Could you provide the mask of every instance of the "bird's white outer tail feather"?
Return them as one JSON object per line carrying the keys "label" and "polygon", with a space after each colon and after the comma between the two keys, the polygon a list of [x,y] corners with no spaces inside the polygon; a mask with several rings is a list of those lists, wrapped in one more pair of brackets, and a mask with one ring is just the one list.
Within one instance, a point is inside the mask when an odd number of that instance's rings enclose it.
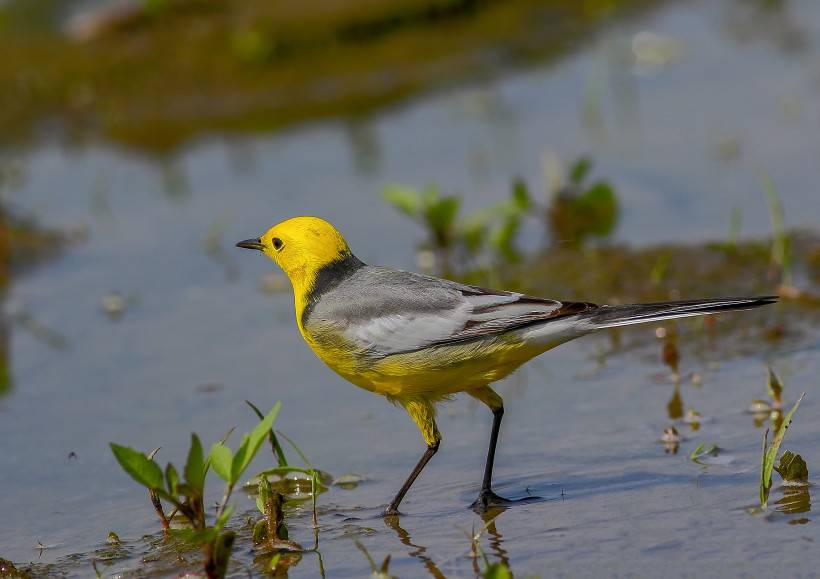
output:
{"label": "bird's white outer tail feather", "polygon": [[636,324],[655,322],[671,319],[720,313],[724,311],[743,310],[750,309],[777,302],[778,296],[761,296],[763,297],[711,299],[611,306],[602,306],[583,313],[549,321],[543,324],[526,329],[522,334],[522,339],[529,343],[547,347],[552,347],[591,332],[603,329]]}

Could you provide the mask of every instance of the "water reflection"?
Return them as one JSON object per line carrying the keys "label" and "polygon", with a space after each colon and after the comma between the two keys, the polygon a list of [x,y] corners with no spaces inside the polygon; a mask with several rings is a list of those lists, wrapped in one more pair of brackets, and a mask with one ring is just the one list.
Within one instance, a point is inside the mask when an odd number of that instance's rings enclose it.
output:
{"label": "water reflection", "polygon": [[[494,507],[479,515],[483,524],[482,528],[475,533],[474,537],[478,538],[486,532],[488,536],[488,544],[491,554],[496,561],[509,569],[510,563],[508,553],[503,546],[504,539],[496,524],[497,518],[509,509],[505,507]],[[442,579],[446,577],[437,563],[427,554],[428,548],[414,542],[409,532],[401,526],[400,517],[386,517],[384,521],[386,526],[395,532],[400,542],[411,549],[407,554],[421,562],[428,575],[437,579]],[[476,576],[482,576],[482,570],[480,565],[481,557],[473,546],[472,559],[473,570]]]}
{"label": "water reflection", "polygon": [[[0,302],[6,303],[8,289],[14,277],[22,270],[28,269],[43,258],[55,254],[53,248],[60,242],[65,243],[56,233],[37,228],[31,221],[11,216],[4,206],[0,204]],[[30,313],[21,309],[12,308],[8,308],[0,320],[0,397],[9,392],[12,387],[12,381],[9,358],[10,326],[14,324],[26,330],[34,337],[52,348],[61,349],[68,345],[67,339],[59,332],[41,323]],[[9,180],[7,167],[0,166],[0,194]]]}
{"label": "water reflection", "polygon": [[786,514],[797,514],[810,512],[811,506],[809,487],[807,486],[794,487],[784,486],[783,489],[784,496],[776,501],[776,510]]}
{"label": "water reflection", "polygon": [[384,520],[386,526],[395,532],[401,543],[406,546],[411,548],[408,555],[419,560],[429,575],[437,579],[444,579],[445,575],[441,571],[433,560],[426,554],[427,548],[423,546],[413,543],[411,536],[400,524],[400,517],[385,517]]}
{"label": "water reflection", "polygon": [[484,523],[486,532],[489,534],[489,546],[492,552],[505,567],[509,567],[510,564],[507,551],[503,547],[503,537],[496,527],[496,521],[498,517],[508,509],[503,507],[494,507],[481,514],[480,517]]}

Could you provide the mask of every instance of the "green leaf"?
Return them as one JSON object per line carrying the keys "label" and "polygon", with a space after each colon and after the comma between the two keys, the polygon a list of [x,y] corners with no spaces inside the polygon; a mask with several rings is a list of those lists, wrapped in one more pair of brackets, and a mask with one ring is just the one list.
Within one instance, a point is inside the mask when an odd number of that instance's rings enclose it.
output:
{"label": "green leaf", "polygon": [[498,562],[489,565],[483,574],[483,579],[512,579],[512,574],[507,566],[502,563]]}
{"label": "green leaf", "polygon": [[248,436],[247,448],[241,460],[238,464],[236,470],[232,469],[233,482],[238,481],[242,474],[253,459],[265,438],[269,433],[278,415],[281,408],[281,401],[277,401],[268,413],[257,425]]}
{"label": "green leaf", "polygon": [[161,469],[158,464],[146,457],[142,452],[123,446],[111,442],[110,446],[116,459],[125,472],[129,474],[135,481],[150,489],[157,490],[163,490],[163,474]]}
{"label": "green leaf", "polygon": [[439,246],[444,247],[449,246],[453,226],[460,207],[460,199],[453,196],[448,196],[431,203],[426,207],[424,213],[425,221]]}
{"label": "green leaf", "polygon": [[761,502],[761,506],[765,507],[767,503],[769,491],[772,483],[771,478],[774,465],[778,452],[794,414],[805,396],[803,392],[790,411],[784,418],[782,423],[776,434],[772,440],[771,446],[766,450],[764,437],[764,455],[762,467],[762,476],[760,494]]}
{"label": "green leaf", "polygon": [[[283,467],[288,466],[288,462],[283,450],[277,438],[273,429],[269,429],[268,436],[272,449],[277,459],[278,466]],[[264,416],[257,406],[248,400],[245,400],[246,404],[250,407],[260,420],[264,420]]]}
{"label": "green leaf", "polygon": [[771,483],[771,479],[766,480],[766,462],[768,442],[768,437],[769,429],[767,428],[763,434],[761,456],[761,476],[759,488],[759,500],[762,508],[766,508]]}
{"label": "green leaf", "polygon": [[398,185],[391,185],[384,188],[381,194],[382,198],[399,211],[404,214],[414,218],[419,218],[421,214],[422,204],[421,196],[418,191],[409,187]]}
{"label": "green leaf", "polygon": [[202,446],[200,440],[196,434],[192,433],[191,438],[191,443],[185,467],[184,473],[187,484],[198,492],[200,496],[204,493],[205,470],[205,463]]}
{"label": "green leaf", "polygon": [[266,538],[267,532],[267,527],[266,520],[262,518],[254,524],[252,535],[252,541],[254,544],[258,544],[262,542]]}
{"label": "green leaf", "polygon": [[526,183],[522,180],[518,179],[513,183],[512,199],[513,203],[518,210],[525,211],[531,207],[531,200]]}
{"label": "green leaf", "polygon": [[249,450],[250,437],[246,433],[243,437],[239,447],[233,457],[231,468],[231,483],[235,484],[237,482],[242,471],[244,462]]}
{"label": "green leaf", "polygon": [[208,528],[197,530],[190,528],[176,529],[178,528],[172,528],[168,530],[169,535],[173,538],[192,545],[200,546],[215,540],[217,536],[217,530],[209,526]]}
{"label": "green leaf", "polygon": [[179,477],[176,469],[172,463],[168,463],[166,467],[165,476],[168,492],[172,496],[177,497],[179,493],[178,490]]}
{"label": "green leaf", "polygon": [[569,180],[571,184],[578,186],[582,183],[589,173],[592,167],[592,163],[589,157],[581,157],[574,162],[570,170]]}
{"label": "green leaf", "polygon": [[493,247],[500,256],[510,261],[517,261],[520,257],[514,242],[520,227],[520,220],[516,217],[507,218],[507,219],[494,229],[491,234],[490,241]]}
{"label": "green leaf", "polygon": [[579,200],[580,204],[579,208],[581,215],[585,215],[584,233],[603,237],[609,235],[614,228],[617,218],[618,206],[615,192],[608,183],[602,181],[594,184],[587,190],[583,194]]}
{"label": "green leaf", "polygon": [[787,450],[780,457],[779,465],[774,467],[774,470],[778,472],[784,481],[792,483],[807,483],[809,476],[807,465],[805,461],[799,454],[795,454]]}
{"label": "green leaf", "polygon": [[228,483],[231,484],[232,466],[232,462],[233,456],[231,450],[221,443],[217,443],[212,446],[209,456],[211,465],[218,476]]}
{"label": "green leaf", "polygon": [[267,505],[270,500],[272,491],[270,484],[265,475],[259,477],[258,492],[256,503],[258,509],[263,515],[267,515]]}
{"label": "green leaf", "polygon": [[228,504],[224,509],[221,515],[216,519],[214,528],[218,531],[222,529],[227,522],[231,514],[233,513],[234,507]]}

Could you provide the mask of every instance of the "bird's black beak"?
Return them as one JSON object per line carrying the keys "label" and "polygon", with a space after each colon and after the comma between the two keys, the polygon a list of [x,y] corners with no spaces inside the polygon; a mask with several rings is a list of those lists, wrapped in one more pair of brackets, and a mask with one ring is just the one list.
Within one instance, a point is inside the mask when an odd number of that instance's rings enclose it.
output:
{"label": "bird's black beak", "polygon": [[241,248],[252,249],[261,251],[265,248],[258,237],[254,239],[250,239],[238,242],[236,246]]}

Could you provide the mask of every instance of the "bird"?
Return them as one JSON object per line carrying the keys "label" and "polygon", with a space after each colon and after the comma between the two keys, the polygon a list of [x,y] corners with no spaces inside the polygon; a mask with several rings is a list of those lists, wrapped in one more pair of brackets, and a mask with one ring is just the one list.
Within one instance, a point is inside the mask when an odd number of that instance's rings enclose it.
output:
{"label": "bird", "polygon": [[383,513],[395,517],[408,490],[440,447],[442,437],[436,423],[436,405],[464,392],[488,407],[492,414],[491,434],[480,491],[471,507],[479,512],[516,503],[493,492],[492,477],[497,441],[504,412],[504,402],[491,386],[529,360],[568,341],[602,329],[758,307],[776,302],[777,296],[706,299],[625,305],[598,305],[589,302],[548,299],[510,291],[489,289],[388,267],[367,265],[354,255],[341,233],[332,224],[318,217],[302,216],[284,220],[259,237],[237,242],[238,247],[258,251],[273,260],[287,276],[292,284],[296,322],[300,335],[320,360],[349,382],[404,408],[420,431],[427,449]]}

